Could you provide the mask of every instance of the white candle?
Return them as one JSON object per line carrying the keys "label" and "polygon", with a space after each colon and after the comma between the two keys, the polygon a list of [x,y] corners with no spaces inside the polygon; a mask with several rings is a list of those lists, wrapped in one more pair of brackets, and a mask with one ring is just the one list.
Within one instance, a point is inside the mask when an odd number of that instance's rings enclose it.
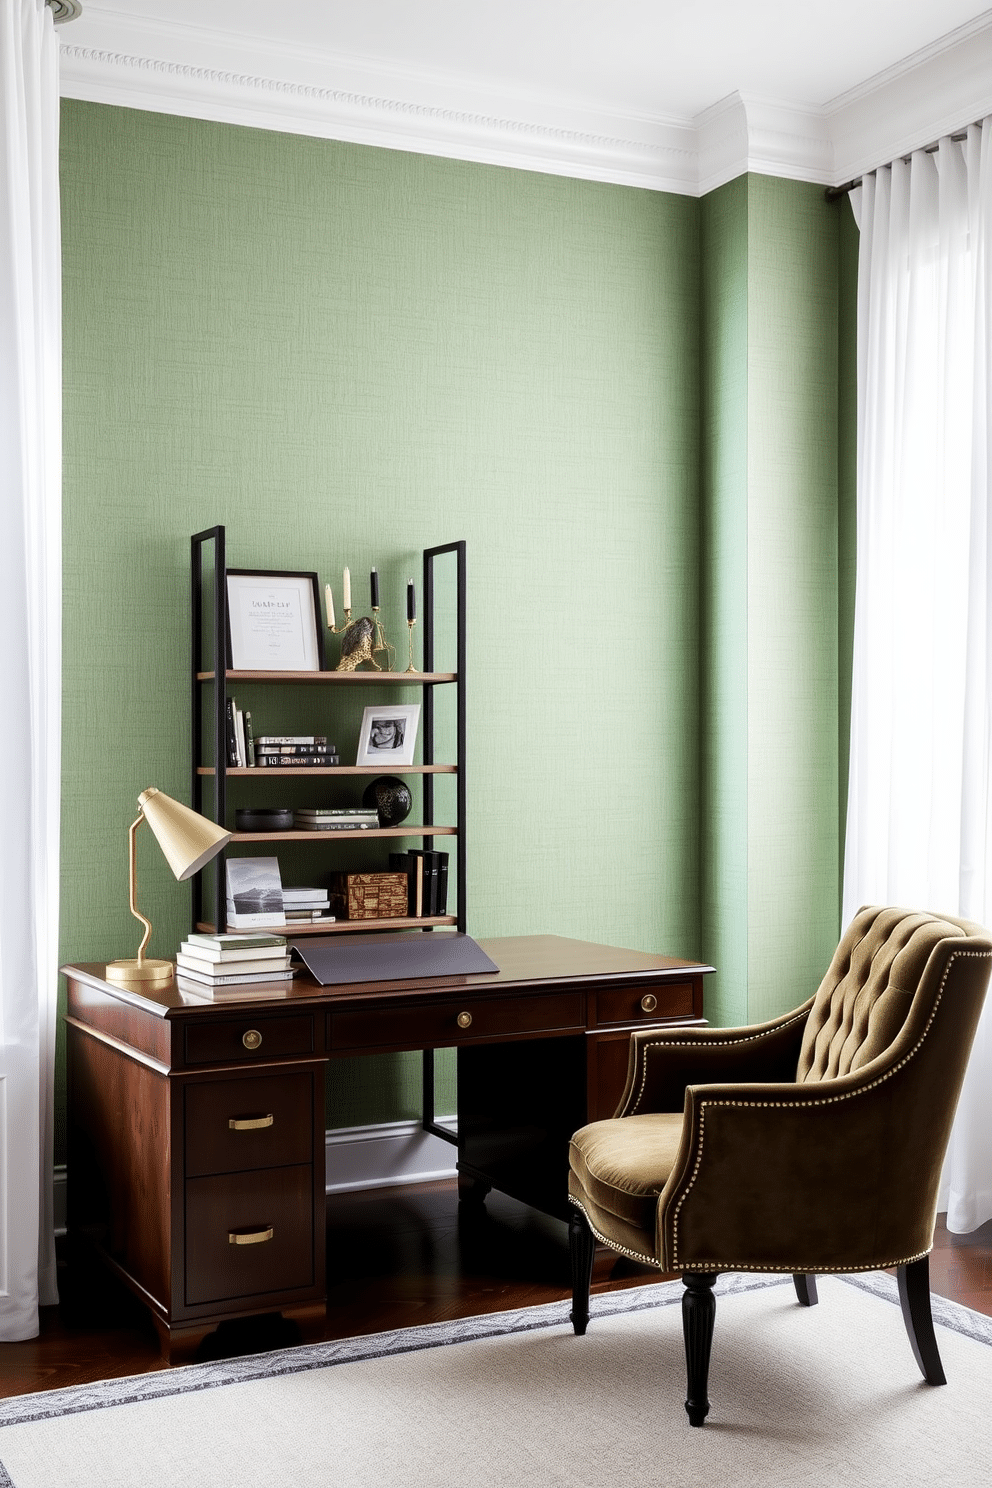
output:
{"label": "white candle", "polygon": [[350,570],[346,567],[343,573],[343,605],[346,612],[351,610],[351,587]]}
{"label": "white candle", "polygon": [[335,626],[335,616],[332,592],[330,584],[326,582],[325,587],[325,599],[327,622],[327,627],[333,630]]}

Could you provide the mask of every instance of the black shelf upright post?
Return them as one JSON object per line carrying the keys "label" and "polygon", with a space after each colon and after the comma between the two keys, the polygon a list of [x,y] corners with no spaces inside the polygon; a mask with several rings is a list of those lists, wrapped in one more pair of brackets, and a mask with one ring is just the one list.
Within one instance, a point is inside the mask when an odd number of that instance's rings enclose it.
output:
{"label": "black shelf upright post", "polygon": [[[202,812],[203,790],[199,773],[201,732],[203,713],[202,692],[196,674],[211,668],[206,666],[203,647],[203,545],[213,542],[212,668],[213,672],[214,729],[213,734],[214,800],[213,820],[223,826],[226,820],[226,718],[227,696],[226,676],[227,620],[225,528],[219,524],[191,537],[192,620],[191,797],[193,809]],[[215,860],[214,926],[219,933],[226,929],[226,894],[224,864],[226,852],[222,851]],[[192,879],[192,930],[203,918],[202,873]]]}

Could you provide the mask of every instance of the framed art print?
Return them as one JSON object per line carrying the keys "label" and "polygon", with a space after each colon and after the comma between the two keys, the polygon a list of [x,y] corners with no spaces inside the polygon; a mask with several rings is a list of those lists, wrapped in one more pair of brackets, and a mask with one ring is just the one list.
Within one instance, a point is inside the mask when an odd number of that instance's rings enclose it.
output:
{"label": "framed art print", "polygon": [[420,704],[371,706],[365,708],[360,732],[356,765],[383,769],[413,765],[420,710]]}
{"label": "framed art print", "polygon": [[228,662],[231,669],[241,671],[305,672],[324,670],[323,639],[317,574],[308,572],[258,571],[227,569]]}

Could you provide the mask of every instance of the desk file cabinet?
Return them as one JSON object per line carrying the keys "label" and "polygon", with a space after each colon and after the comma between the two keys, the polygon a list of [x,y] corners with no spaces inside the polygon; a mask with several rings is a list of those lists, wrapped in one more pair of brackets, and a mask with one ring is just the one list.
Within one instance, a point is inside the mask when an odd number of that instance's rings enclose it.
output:
{"label": "desk file cabinet", "polygon": [[637,1026],[701,1021],[704,965],[547,936],[482,941],[499,972],[439,980],[321,987],[302,974],[291,984],[212,1000],[166,988],[129,988],[105,982],[102,965],[66,967],[69,1091],[68,1228],[73,1244],[96,1253],[149,1305],[167,1358],[177,1357],[225,1319],[278,1311],[318,1336],[323,1324],[325,1297],[324,1081],[329,1060],[373,1052],[450,1047],[458,1048],[458,1169],[462,1196],[478,1199],[492,1186],[564,1218],[568,1135],[585,1121],[612,1113],[625,1081],[630,1031]]}

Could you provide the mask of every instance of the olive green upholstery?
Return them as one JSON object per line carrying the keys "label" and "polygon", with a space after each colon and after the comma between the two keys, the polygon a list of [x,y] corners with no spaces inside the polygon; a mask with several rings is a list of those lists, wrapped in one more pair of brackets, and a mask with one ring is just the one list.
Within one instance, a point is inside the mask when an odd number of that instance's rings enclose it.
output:
{"label": "olive green upholstery", "polygon": [[648,1030],[632,1034],[626,1088],[614,1119],[591,1123],[574,1134],[570,1146],[569,1197],[595,1237],[612,1249],[673,1273],[778,1272],[805,1275],[905,1266],[926,1256],[931,1248],[942,1162],[992,963],[992,942],[984,928],[961,919],[871,906],[854,917],[816,994],[787,1015],[754,1027]]}

